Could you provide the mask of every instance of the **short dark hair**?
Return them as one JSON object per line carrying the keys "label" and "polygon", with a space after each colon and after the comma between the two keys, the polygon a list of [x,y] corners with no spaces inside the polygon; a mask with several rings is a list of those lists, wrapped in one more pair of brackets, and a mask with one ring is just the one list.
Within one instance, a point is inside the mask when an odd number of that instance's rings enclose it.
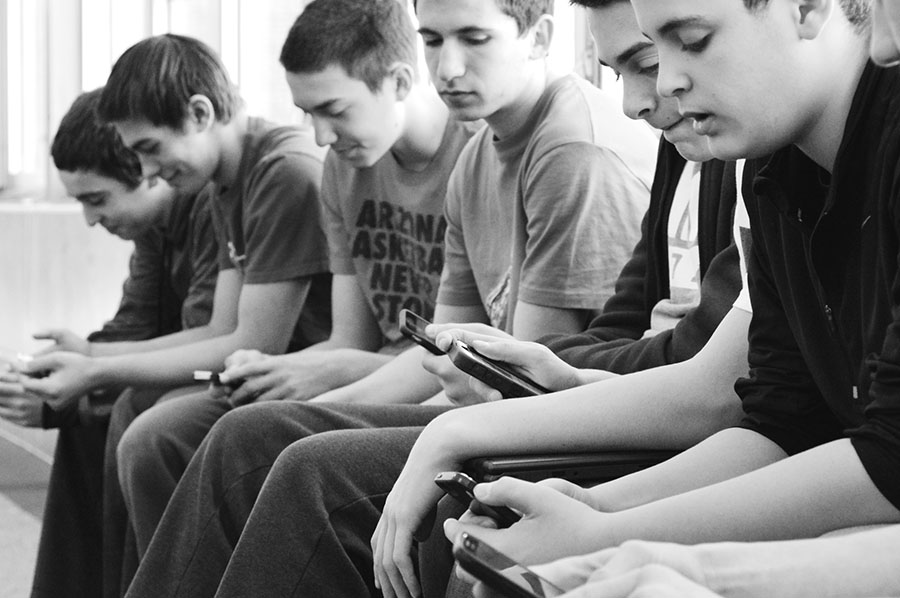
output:
{"label": "short dark hair", "polygon": [[206,96],[212,104],[217,120],[228,123],[244,103],[217,54],[208,46],[197,39],[173,34],[165,34],[144,39],[126,50],[114,65],[97,108],[101,118],[107,121],[146,120],[155,126],[165,126],[180,130],[184,121],[190,97],[198,93]]}
{"label": "short dark hair", "polygon": [[[868,29],[871,9],[871,0],[839,0],[839,3],[846,17],[858,32],[862,32]],[[754,10],[760,7],[768,4],[769,0],[743,0],[744,5],[750,10]]]}
{"label": "short dark hair", "polygon": [[113,125],[101,121],[97,113],[97,108],[103,89],[102,87],[78,96],[62,119],[51,146],[51,154],[56,168],[62,171],[89,171],[119,181],[130,190],[137,188],[142,180],[141,166],[137,155],[125,146]]}
{"label": "short dark hair", "polygon": [[397,62],[409,64],[414,70],[418,68],[416,31],[404,3],[398,0],[316,0],[304,8],[293,24],[282,47],[279,61],[289,73],[317,73],[333,65],[339,65],[351,76],[364,82],[371,91],[378,91],[389,74],[391,65]]}
{"label": "short dark hair", "polygon": [[[523,33],[535,24],[541,16],[546,14],[553,15],[554,0],[494,0],[499,9],[505,14],[513,18],[516,22],[519,33]],[[417,0],[414,0],[414,6],[417,6]]]}

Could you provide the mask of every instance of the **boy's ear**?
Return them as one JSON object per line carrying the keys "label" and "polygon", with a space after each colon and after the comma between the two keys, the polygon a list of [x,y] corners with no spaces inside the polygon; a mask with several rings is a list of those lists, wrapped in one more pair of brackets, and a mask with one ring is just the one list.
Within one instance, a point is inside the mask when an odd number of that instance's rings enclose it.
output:
{"label": "boy's ear", "polygon": [[553,17],[548,14],[543,14],[531,28],[530,34],[533,38],[530,58],[535,59],[540,59],[544,58],[549,54],[550,46],[552,42],[554,30],[554,24]]}
{"label": "boy's ear", "polygon": [[394,91],[396,95],[397,101],[404,101],[412,89],[415,82],[416,75],[412,66],[403,62],[396,62],[390,66],[388,80],[386,84],[394,86]]}
{"label": "boy's ear", "polygon": [[801,39],[811,40],[816,38],[820,34],[830,18],[835,7],[836,0],[793,0],[795,8],[796,26]]}
{"label": "boy's ear", "polygon": [[188,99],[187,120],[199,131],[203,131],[211,127],[215,120],[215,111],[210,100],[207,96],[200,94],[195,94]]}

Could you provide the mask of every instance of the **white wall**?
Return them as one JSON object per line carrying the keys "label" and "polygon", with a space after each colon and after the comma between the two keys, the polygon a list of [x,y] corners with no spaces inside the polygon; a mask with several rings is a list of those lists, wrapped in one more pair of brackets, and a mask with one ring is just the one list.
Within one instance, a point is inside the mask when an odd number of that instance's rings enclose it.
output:
{"label": "white wall", "polygon": [[83,334],[91,332],[114,314],[120,295],[121,285],[126,275],[131,244],[114,237],[100,227],[87,228],[76,201],[61,203],[0,202],[0,349],[30,352],[46,344],[33,341],[30,337],[35,330],[49,326],[64,326]]}

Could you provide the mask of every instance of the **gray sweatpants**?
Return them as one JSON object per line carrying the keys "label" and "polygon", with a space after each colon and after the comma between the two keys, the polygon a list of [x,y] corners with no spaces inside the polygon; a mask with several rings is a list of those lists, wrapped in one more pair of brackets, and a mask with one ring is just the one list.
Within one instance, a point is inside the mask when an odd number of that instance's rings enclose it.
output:
{"label": "gray sweatpants", "polygon": [[[339,405],[275,402],[245,406],[226,414],[212,428],[176,486],[127,595],[131,597],[213,596],[222,580],[221,596],[363,596],[373,592],[370,540],[386,497],[423,426],[449,408],[412,405]],[[143,444],[140,467],[128,474],[123,471],[123,451],[120,447],[120,473],[127,502],[135,504],[132,514],[149,510],[136,505],[150,489],[143,485],[165,483],[181,473],[179,422],[167,421],[168,431],[156,427],[156,442]],[[139,481],[151,467],[155,472],[147,475],[151,482]],[[241,537],[252,511],[252,523]],[[262,489],[259,505],[253,508]]]}

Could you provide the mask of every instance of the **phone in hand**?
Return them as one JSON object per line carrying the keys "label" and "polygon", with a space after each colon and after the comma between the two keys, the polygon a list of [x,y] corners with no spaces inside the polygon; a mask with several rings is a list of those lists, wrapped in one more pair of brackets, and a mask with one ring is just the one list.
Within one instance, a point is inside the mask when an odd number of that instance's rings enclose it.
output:
{"label": "phone in hand", "polygon": [[38,379],[47,377],[52,373],[51,370],[44,370],[24,372],[23,368],[28,366],[28,364],[34,360],[34,356],[32,355],[20,352],[16,354],[15,361],[12,363],[12,367],[18,374],[32,378]]}
{"label": "phone in hand", "polygon": [[496,521],[500,528],[508,527],[517,522],[522,517],[514,511],[504,506],[494,506],[485,504],[477,500],[474,495],[474,489],[476,482],[467,474],[460,472],[440,472],[434,479],[435,484],[451,496],[468,507],[475,513],[490,517]]}
{"label": "phone in hand", "polygon": [[453,554],[461,567],[497,592],[510,598],[546,598],[559,596],[566,592],[562,589],[470,534],[462,531],[453,543]]}
{"label": "phone in hand", "polygon": [[402,309],[399,313],[399,327],[401,332],[406,336],[435,355],[443,355],[446,353],[436,346],[432,340],[425,333],[425,328],[431,323],[408,309]]}
{"label": "phone in hand", "polygon": [[491,359],[481,354],[464,342],[458,339],[454,339],[447,353],[456,367],[495,389],[499,391],[504,398],[515,398],[541,395],[551,391],[526,377],[514,371],[510,365],[503,362]]}

